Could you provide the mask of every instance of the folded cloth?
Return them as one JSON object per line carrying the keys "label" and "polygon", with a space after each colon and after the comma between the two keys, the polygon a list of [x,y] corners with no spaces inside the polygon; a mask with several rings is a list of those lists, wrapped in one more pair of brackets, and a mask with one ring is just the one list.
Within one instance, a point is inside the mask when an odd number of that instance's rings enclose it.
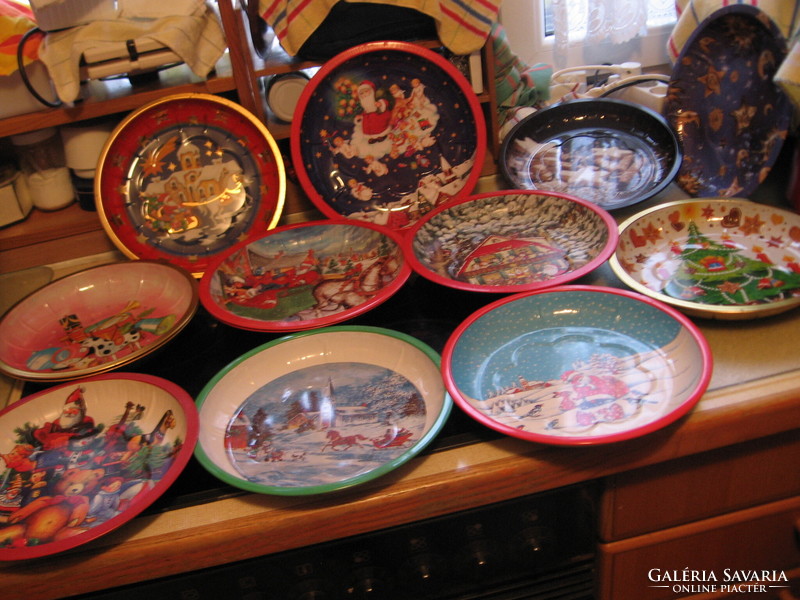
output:
{"label": "folded cloth", "polygon": [[121,58],[127,56],[128,41],[152,40],[173,51],[200,77],[207,76],[226,49],[224,33],[215,12],[206,9],[201,15],[163,17],[155,20],[137,21],[122,19],[110,21],[98,21],[82,26],[61,31],[48,33],[40,48],[40,58],[47,68],[59,98],[66,103],[74,102],[78,97],[80,90],[79,66],[82,55],[89,49],[101,52],[116,51]]}
{"label": "folded cloth", "polygon": [[[32,11],[28,6],[9,0],[0,0],[0,75],[6,76],[18,72],[17,50],[20,42],[25,33],[36,27],[36,23]],[[22,64],[26,65],[38,58],[38,48],[41,41],[41,35],[31,36],[25,45]]]}
{"label": "folded cloth", "polygon": [[206,9],[205,0],[170,0],[166,2],[163,0],[117,0],[117,5],[119,9],[119,16],[124,19],[151,19],[179,15],[195,15],[202,14]]}
{"label": "folded cloth", "polygon": [[[393,5],[417,10],[433,18],[435,22],[440,42],[453,53],[461,55],[472,53],[482,47],[497,17],[501,0],[445,0],[420,2],[419,0],[371,0],[371,3]],[[283,49],[292,56],[296,56],[304,43],[323,22],[331,9],[339,0],[259,0],[259,13],[275,33]]]}

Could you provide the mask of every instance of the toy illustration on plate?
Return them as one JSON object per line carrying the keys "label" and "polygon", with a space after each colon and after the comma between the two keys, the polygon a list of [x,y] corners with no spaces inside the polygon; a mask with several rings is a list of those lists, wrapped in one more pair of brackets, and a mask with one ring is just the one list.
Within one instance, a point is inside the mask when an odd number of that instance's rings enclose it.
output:
{"label": "toy illustration on plate", "polygon": [[[760,304],[773,302],[800,295],[800,228],[787,226],[780,214],[775,212],[766,222],[758,212],[746,215],[737,207],[716,216],[710,205],[703,213],[708,222],[681,214],[677,210],[667,215],[668,228],[661,231],[686,231],[685,236],[663,239],[658,222],[654,220],[630,231],[621,241],[621,248],[630,250],[629,259],[635,257],[636,263],[626,265],[643,285],[678,299],[704,304],[724,306]],[[715,219],[721,225],[720,231],[712,231]],[[648,245],[654,249],[650,253],[644,250]],[[766,227],[770,229],[766,234],[761,230]]]}
{"label": "toy illustration on plate", "polygon": [[98,423],[90,413],[82,386],[77,386],[71,391],[65,391],[66,396],[60,414],[51,421],[21,423],[14,431],[16,438],[7,438],[0,447],[0,539],[0,550],[56,542],[85,532],[104,523],[122,513],[148,493],[168,469],[182,445],[181,437],[175,435],[176,418],[169,408],[159,416],[145,405],[127,402],[117,420],[112,423]]}
{"label": "toy illustration on plate", "polygon": [[64,335],[52,341],[59,344],[33,351],[27,361],[27,367],[35,371],[54,371],[79,370],[111,362],[139,351],[153,343],[157,338],[170,330],[177,320],[174,314],[159,316],[154,315],[155,308],[145,308],[133,299],[129,304],[119,311],[88,325],[83,324],[78,314],[66,314],[58,321]]}
{"label": "toy illustration on plate", "polygon": [[303,321],[329,316],[360,305],[377,295],[397,277],[403,264],[397,243],[380,232],[360,226],[343,226],[336,228],[325,228],[323,233],[306,238],[308,229],[287,230],[249,244],[223,261],[216,271],[212,285],[212,293],[218,303],[225,305],[226,309],[239,316],[270,321]]}
{"label": "toy illustration on plate", "polygon": [[445,277],[478,285],[522,285],[548,280],[587,264],[596,257],[608,238],[607,229],[598,226],[599,217],[586,207],[565,202],[560,198],[521,194],[510,194],[504,199],[502,216],[496,216],[487,224],[485,214],[497,206],[495,197],[458,204],[439,214],[420,228],[415,237],[414,252],[434,271]]}
{"label": "toy illustration on plate", "polygon": [[143,148],[134,166],[135,176],[129,182],[128,196],[136,207],[137,214],[133,216],[142,234],[154,244],[197,246],[205,247],[214,245],[232,229],[247,221],[246,213],[253,205],[249,188],[254,183],[246,176],[243,151],[219,132],[211,129],[192,131],[188,128],[179,134],[168,132],[151,140]]}
{"label": "toy illustration on plate", "polygon": [[432,208],[460,193],[475,165],[477,142],[469,102],[448,75],[433,65],[415,72],[415,65],[408,63],[416,57],[388,52],[361,68],[340,69],[330,74],[328,86],[319,86],[311,97],[303,121],[303,167],[324,200],[341,215],[398,229],[408,226]]}
{"label": "toy illustration on plate", "polygon": [[500,373],[494,376],[496,388],[486,393],[484,398],[473,401],[476,407],[494,420],[509,427],[550,434],[576,435],[587,434],[599,426],[630,427],[667,411],[670,400],[684,390],[692,381],[681,379],[689,369],[682,369],[666,357],[682,355],[682,349],[692,344],[691,335],[683,329],[664,347],[650,348],[608,331],[597,332],[597,337],[593,340],[593,333],[585,328],[556,328],[536,333],[541,339],[523,343],[513,351],[519,361],[532,352],[542,353],[542,343],[555,355],[561,347],[564,355],[581,355],[580,349],[590,343],[615,349],[611,352],[596,352],[585,358],[574,360],[569,368],[561,369],[556,378],[544,380],[529,380],[520,375],[504,383],[499,382]]}
{"label": "toy illustration on plate", "polygon": [[303,487],[343,481],[367,472],[402,455],[417,441],[426,423],[426,408],[422,396],[413,384],[402,375],[382,367],[360,363],[329,363],[299,370],[275,379],[250,396],[235,413],[226,430],[225,441],[231,462],[240,474],[252,481],[282,487]]}

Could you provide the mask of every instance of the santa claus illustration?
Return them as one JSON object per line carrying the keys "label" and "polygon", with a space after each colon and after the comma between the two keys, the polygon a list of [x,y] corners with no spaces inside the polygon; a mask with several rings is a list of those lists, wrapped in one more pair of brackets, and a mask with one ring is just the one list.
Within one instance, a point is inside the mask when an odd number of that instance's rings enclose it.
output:
{"label": "santa claus illustration", "polygon": [[391,125],[392,113],[389,109],[389,103],[384,99],[378,99],[376,96],[376,85],[367,79],[359,84],[357,91],[358,98],[363,111],[359,118],[363,134],[370,137],[375,136],[379,137],[387,134]]}
{"label": "santa claus illustration", "polygon": [[50,450],[64,448],[72,438],[89,436],[94,434],[97,430],[93,419],[87,415],[87,409],[83,394],[83,388],[79,387],[68,395],[59,417],[54,421],[46,423],[41,427],[33,431],[33,435],[42,445],[42,450]]}

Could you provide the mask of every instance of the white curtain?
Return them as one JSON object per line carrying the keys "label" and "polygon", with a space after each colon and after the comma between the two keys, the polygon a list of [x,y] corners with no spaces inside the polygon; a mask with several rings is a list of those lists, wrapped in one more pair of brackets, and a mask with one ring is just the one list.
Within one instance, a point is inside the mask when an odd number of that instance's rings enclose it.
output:
{"label": "white curtain", "polygon": [[640,36],[647,35],[648,24],[659,23],[663,18],[674,20],[675,10],[674,0],[552,0],[552,6],[554,37],[554,55],[558,64],[560,57],[566,57],[571,44],[596,44],[603,43],[622,44]]}

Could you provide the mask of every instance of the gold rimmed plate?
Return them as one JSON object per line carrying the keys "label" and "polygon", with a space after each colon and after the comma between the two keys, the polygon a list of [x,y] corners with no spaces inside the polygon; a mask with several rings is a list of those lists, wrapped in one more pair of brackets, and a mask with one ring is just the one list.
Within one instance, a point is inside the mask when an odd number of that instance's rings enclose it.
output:
{"label": "gold rimmed plate", "polygon": [[201,277],[210,260],[242,240],[263,234],[277,225],[285,199],[285,174],[283,162],[275,141],[267,129],[256,117],[234,102],[210,94],[179,94],[162,98],[146,105],[127,116],[112,133],[100,156],[95,183],[96,204],[104,229],[117,247],[130,258],[167,260]]}
{"label": "gold rimmed plate", "polygon": [[19,301],[0,319],[0,371],[18,379],[33,381],[66,381],[106,372],[134,362],[167,344],[188,324],[196,312],[199,302],[196,280],[185,270],[163,261],[140,260],[119,262],[86,269],[54,281]]}
{"label": "gold rimmed plate", "polygon": [[745,319],[773,315],[793,308],[800,304],[800,214],[743,199],[707,198],[671,202],[642,211],[620,224],[619,246],[610,260],[610,266],[621,281],[634,290],[669,304],[693,316],[726,319]]}

